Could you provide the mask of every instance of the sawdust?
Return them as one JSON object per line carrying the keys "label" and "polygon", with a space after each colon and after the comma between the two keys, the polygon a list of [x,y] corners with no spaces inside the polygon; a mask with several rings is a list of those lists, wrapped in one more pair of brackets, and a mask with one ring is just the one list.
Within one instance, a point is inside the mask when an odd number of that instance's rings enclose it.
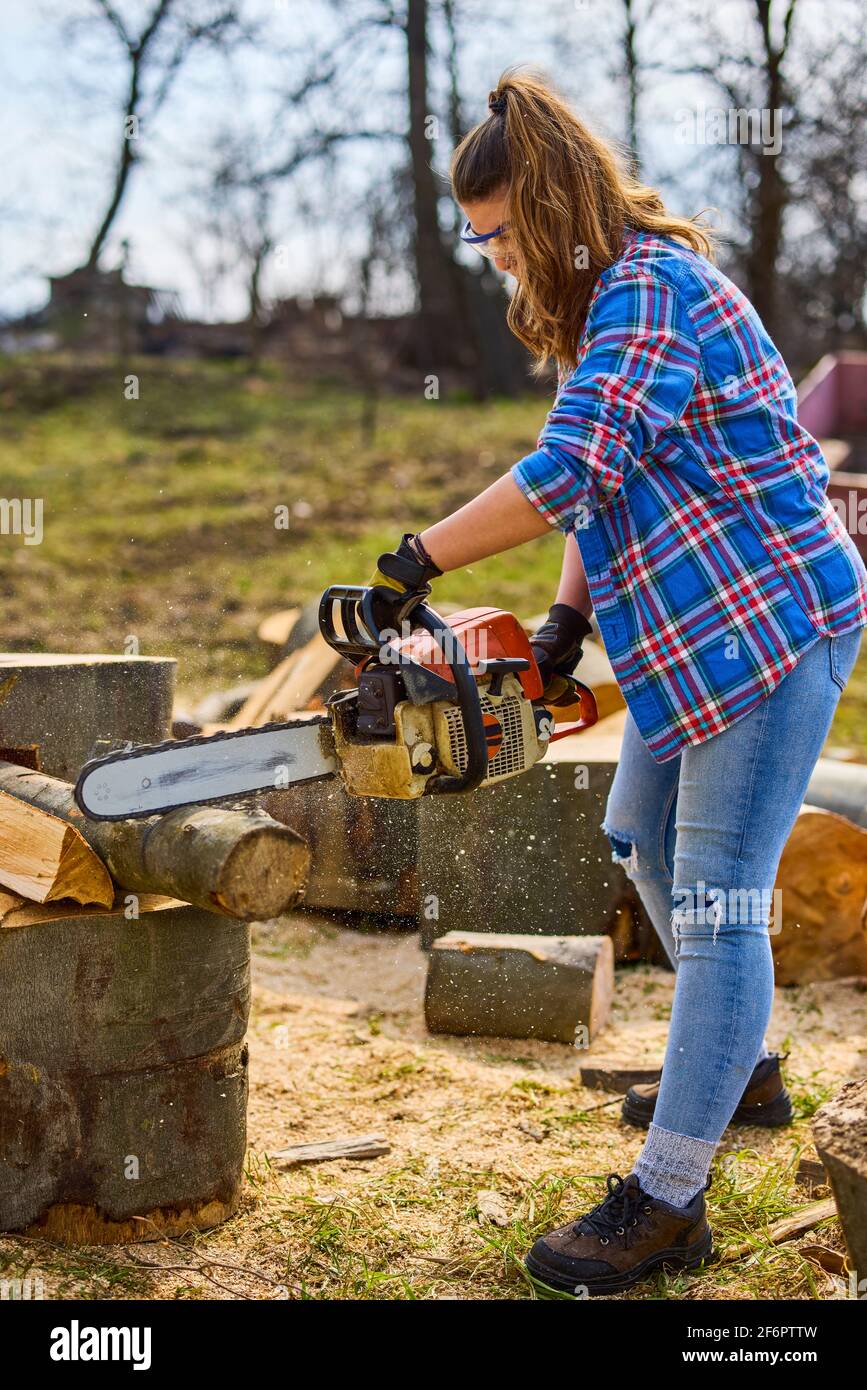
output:
{"label": "sawdust", "polygon": [[[0,1262],[36,1261],[51,1297],[252,1298],[522,1298],[529,1294],[515,1263],[534,1229],[561,1223],[599,1200],[605,1174],[630,1171],[644,1134],[619,1122],[620,1098],[580,1086],[580,1065],[601,1059],[625,1067],[661,1065],[673,989],[673,974],[657,966],[619,967],[611,1020],[587,1050],[540,1042],[429,1036],[422,1010],[426,963],[417,935],[354,930],[309,912],[255,927],[253,1006],[250,1027],[249,1169],[240,1214],[224,1226],[195,1240],[94,1253],[89,1277],[85,1258],[0,1238]],[[791,1129],[729,1129],[724,1143],[741,1152],[737,1183],[762,1183],[770,1167],[794,1169],[799,1151],[812,1152],[808,1116],[843,1080],[867,1069],[867,980],[849,979],[777,991],[770,1044],[792,1054],[784,1067],[800,1118]],[[772,1253],[770,1271],[732,1265],[666,1286],[669,1298],[825,1297],[805,1282],[794,1244]],[[265,1157],[289,1145],[371,1134],[384,1135],[391,1151],[370,1161],[343,1160],[282,1170]],[[790,1177],[786,1208],[743,1206],[743,1233],[810,1198]],[[839,1227],[821,1228],[822,1241],[841,1249]],[[619,1297],[648,1297],[653,1284]],[[164,1273],[140,1266],[169,1265]]]}

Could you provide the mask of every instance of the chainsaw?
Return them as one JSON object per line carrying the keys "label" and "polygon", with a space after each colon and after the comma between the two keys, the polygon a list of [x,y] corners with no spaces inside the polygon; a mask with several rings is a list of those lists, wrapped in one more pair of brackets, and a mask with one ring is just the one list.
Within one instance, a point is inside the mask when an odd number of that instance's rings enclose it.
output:
{"label": "chainsaw", "polygon": [[492,607],[470,608],[451,615],[448,622],[421,600],[405,617],[403,635],[381,631],[374,617],[371,588],[338,584],[324,591],[319,606],[319,629],[327,644],[353,662],[358,687],[330,695],[324,713],[258,727],[124,748],[85,763],[73,793],[78,807],[89,819],[110,821],[146,817],[176,809],[338,776],[349,795],[407,800],[433,794],[469,792],[525,772],[544,755],[550,742],[591,726],[598,718],[593,692],[569,676],[568,705],[558,698],[557,714],[578,713],[577,722],[555,729],[554,711],[543,700],[543,681],[528,638],[514,614]]}

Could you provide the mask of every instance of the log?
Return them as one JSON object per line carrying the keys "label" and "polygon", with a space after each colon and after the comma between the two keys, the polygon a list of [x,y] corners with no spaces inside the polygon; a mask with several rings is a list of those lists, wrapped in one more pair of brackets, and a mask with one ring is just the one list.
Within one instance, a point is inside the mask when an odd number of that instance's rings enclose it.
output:
{"label": "log", "polygon": [[858,1281],[867,1280],[867,1077],[846,1081],[839,1093],[817,1111],[812,1122],[813,1139],[819,1156],[825,1167],[839,1215],[849,1257],[850,1268],[857,1273]]}
{"label": "log", "polygon": [[807,804],[822,808],[844,816],[862,827],[867,828],[867,764],[843,762],[831,759],[819,759],[810,780],[805,800]]}
{"label": "log", "polygon": [[0,791],[0,884],[36,902],[42,903],[61,898],[70,898],[79,903],[98,903],[109,907],[114,899],[114,887],[106,868],[78,831],[61,819]]}
{"label": "log", "polygon": [[136,893],[165,894],[241,920],[267,920],[288,910],[303,895],[310,854],[301,838],[260,811],[227,810],[211,807],[182,808],[165,815],[144,820],[106,822],[87,820],[75,804],[70,784],[9,764],[0,764],[0,791],[47,812],[72,825],[104,863],[117,886]]}
{"label": "log", "polygon": [[800,811],[781,858],[776,884],[782,921],[773,920],[770,937],[778,986],[855,975],[867,975],[867,830],[834,813],[806,805]]}
{"label": "log", "polygon": [[0,654],[0,744],[11,747],[37,744],[43,772],[73,782],[98,743],[111,747],[126,743],[155,743],[169,736],[176,662],[172,659],[139,656],[36,654]]}
{"label": "log", "polygon": [[435,941],[430,952],[425,1000],[425,1018],[429,1032],[509,1038],[535,1038],[578,1045],[589,1043],[607,1020],[614,988],[613,949],[609,937],[579,937],[451,932]]}
{"label": "log", "polygon": [[233,1214],[240,1198],[246,1135],[247,1051],[244,1043],[249,1007],[249,928],[189,906],[168,905],[130,922],[122,911],[77,914],[0,930],[0,1228],[69,1243],[126,1243],[209,1228]]}

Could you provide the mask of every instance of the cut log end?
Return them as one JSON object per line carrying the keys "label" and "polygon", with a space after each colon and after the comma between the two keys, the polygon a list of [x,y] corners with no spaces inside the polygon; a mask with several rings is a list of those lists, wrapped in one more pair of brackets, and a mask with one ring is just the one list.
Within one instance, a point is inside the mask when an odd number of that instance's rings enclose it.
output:
{"label": "cut log end", "polygon": [[252,832],[234,846],[224,864],[214,896],[214,904],[220,911],[243,920],[276,918],[293,907],[303,895],[309,870],[309,852],[302,840],[283,827],[268,825]]}

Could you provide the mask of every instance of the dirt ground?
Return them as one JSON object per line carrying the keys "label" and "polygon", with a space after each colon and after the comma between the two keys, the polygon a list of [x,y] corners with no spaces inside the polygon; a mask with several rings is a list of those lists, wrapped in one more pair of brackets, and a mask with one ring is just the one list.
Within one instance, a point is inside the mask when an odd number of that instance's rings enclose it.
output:
{"label": "dirt ground", "polygon": [[[254,928],[254,998],[250,1029],[249,1161],[241,1212],[219,1230],[197,1237],[115,1249],[65,1251],[34,1241],[0,1240],[0,1275],[43,1277],[46,1297],[201,1299],[517,1299],[535,1296],[520,1272],[519,1258],[537,1234],[601,1200],[605,1174],[628,1172],[642,1144],[642,1133],[619,1122],[619,1098],[581,1088],[578,1068],[592,1058],[646,1067],[661,1064],[673,989],[671,972],[646,965],[619,967],[612,1017],[588,1051],[559,1044],[429,1036],[422,1010],[426,960],[415,935],[349,927],[306,911]],[[780,1247],[767,1241],[767,1226],[829,1190],[798,1185],[793,1177],[800,1153],[813,1156],[808,1119],[844,1078],[867,1068],[867,980],[849,979],[778,991],[770,1033],[771,1046],[791,1054],[784,1066],[798,1119],[783,1130],[730,1129],[725,1136],[708,1201],[718,1247],[751,1241],[750,1255],[696,1275],[659,1276],[619,1298],[757,1299],[845,1297],[845,1281],[824,1269],[843,1248],[836,1218]],[[390,1150],[377,1158],[284,1168],[266,1157],[291,1144],[360,1135],[382,1135]]]}

